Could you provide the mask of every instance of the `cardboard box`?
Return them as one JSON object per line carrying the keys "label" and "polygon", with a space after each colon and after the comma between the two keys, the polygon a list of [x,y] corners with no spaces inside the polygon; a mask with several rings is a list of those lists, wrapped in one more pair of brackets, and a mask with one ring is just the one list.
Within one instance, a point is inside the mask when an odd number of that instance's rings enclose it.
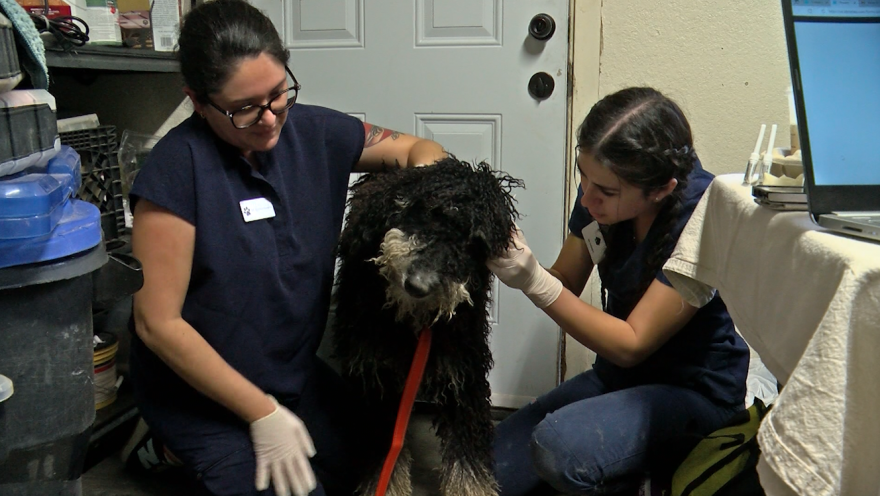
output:
{"label": "cardboard box", "polygon": [[173,51],[176,46],[180,19],[180,7],[177,0],[152,0],[152,9],[150,0],[117,0],[119,8],[119,20],[123,44],[128,47],[137,48],[153,49],[159,51]]}
{"label": "cardboard box", "polygon": [[178,0],[153,0],[151,14],[151,18],[153,33],[153,38],[155,42],[155,50],[160,51],[172,51],[176,49],[180,22],[180,5]]}
{"label": "cardboard box", "polygon": [[27,12],[52,18],[60,16],[73,16],[81,18],[89,25],[89,43],[102,44],[121,44],[121,34],[117,19],[118,9],[115,0],[81,0],[75,1],[49,0],[49,12],[46,14],[43,0],[16,0]]}
{"label": "cardboard box", "polygon": [[154,45],[151,18],[150,5],[150,0],[117,0],[119,8],[119,23],[123,45],[132,48],[154,49]]}

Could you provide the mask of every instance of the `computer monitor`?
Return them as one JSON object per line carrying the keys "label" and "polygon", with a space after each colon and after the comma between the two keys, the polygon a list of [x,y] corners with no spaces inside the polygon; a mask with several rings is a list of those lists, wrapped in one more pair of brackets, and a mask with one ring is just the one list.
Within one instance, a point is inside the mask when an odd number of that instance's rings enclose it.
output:
{"label": "computer monitor", "polygon": [[798,123],[810,209],[814,215],[833,211],[880,210],[880,0],[782,0]]}

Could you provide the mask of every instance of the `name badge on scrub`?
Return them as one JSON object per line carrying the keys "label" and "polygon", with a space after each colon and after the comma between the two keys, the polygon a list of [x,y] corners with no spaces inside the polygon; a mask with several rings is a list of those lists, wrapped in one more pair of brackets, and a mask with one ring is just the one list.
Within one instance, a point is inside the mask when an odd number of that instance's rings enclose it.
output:
{"label": "name badge on scrub", "polygon": [[274,208],[271,202],[265,198],[256,198],[252,199],[240,201],[240,208],[245,222],[250,222],[274,217],[275,213]]}
{"label": "name badge on scrub", "polygon": [[602,261],[605,255],[606,244],[598,222],[594,221],[582,229],[583,238],[587,246],[589,253],[594,265]]}

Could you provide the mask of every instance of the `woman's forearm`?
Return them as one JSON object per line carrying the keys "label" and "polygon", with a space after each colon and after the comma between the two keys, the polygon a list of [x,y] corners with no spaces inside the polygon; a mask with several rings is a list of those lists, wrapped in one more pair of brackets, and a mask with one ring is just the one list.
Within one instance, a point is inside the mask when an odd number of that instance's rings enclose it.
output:
{"label": "woman's forearm", "polygon": [[224,406],[248,423],[270,414],[275,409],[274,405],[264,392],[228,364],[207,341],[186,322],[181,318],[164,322],[149,325],[141,318],[136,321],[137,333],[148,347],[155,353],[175,372],[191,386],[209,398]]}

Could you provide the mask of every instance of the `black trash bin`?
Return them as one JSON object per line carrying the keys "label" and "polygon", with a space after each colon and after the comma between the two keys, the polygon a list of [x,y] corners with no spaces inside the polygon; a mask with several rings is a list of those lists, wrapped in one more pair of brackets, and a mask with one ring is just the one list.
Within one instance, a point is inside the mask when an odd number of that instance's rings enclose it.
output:
{"label": "black trash bin", "polygon": [[102,242],[99,210],[92,204],[76,200],[70,200],[57,208],[64,208],[64,213],[50,235],[24,240],[0,240],[0,374],[10,379],[14,392],[0,406],[0,496],[81,495],[81,473],[91,427],[95,417],[93,370],[93,333],[92,324],[93,278],[109,259]]}

